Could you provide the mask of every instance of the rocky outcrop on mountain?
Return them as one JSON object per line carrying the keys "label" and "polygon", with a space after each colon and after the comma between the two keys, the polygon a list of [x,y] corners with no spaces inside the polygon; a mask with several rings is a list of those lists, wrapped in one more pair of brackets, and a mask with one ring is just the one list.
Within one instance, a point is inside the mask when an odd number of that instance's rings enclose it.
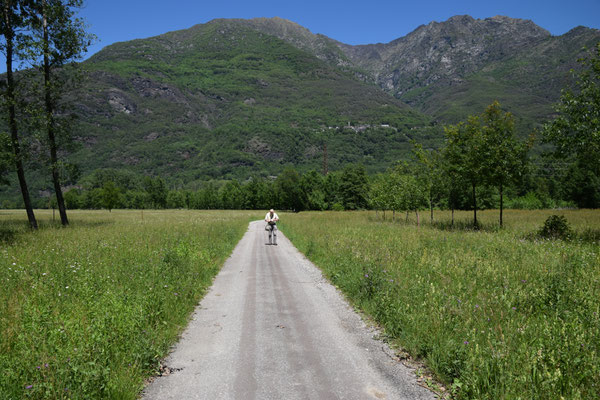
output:
{"label": "rocky outcrop on mountain", "polygon": [[568,70],[578,67],[576,61],[582,54],[583,46],[593,47],[600,39],[600,30],[578,27],[561,36],[554,36],[531,21],[501,16],[482,19],[475,19],[467,15],[453,17],[443,22],[434,22],[420,26],[409,34],[391,42],[363,45],[348,45],[318,34],[314,34],[297,24],[280,18],[243,20],[217,20],[221,24],[239,24],[279,38],[298,48],[311,53],[330,64],[351,72],[356,79],[378,85],[384,91],[443,122],[455,122],[469,114],[479,112],[494,100],[499,100],[511,110],[520,109],[527,126],[531,126],[547,118],[552,111],[551,104],[557,101],[561,89],[573,82]]}
{"label": "rocky outcrop on mountain", "polygon": [[385,44],[377,44],[357,46],[339,45],[354,64],[371,73],[381,87],[393,94],[399,96],[411,89],[427,86],[441,81],[447,84],[460,82],[462,78],[477,71],[491,62],[508,58],[524,49],[533,47],[551,36],[549,32],[536,25],[531,21],[498,16],[481,20],[466,16],[454,16],[444,23],[432,22],[427,25],[422,25],[406,36]]}

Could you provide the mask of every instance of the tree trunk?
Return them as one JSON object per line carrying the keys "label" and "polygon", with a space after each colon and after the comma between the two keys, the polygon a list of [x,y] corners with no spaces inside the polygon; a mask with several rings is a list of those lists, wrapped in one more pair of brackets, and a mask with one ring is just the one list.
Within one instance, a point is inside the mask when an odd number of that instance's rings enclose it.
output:
{"label": "tree trunk", "polygon": [[451,225],[453,228],[454,224],[454,207],[452,207],[451,212]]}
{"label": "tree trunk", "polygon": [[477,216],[477,211],[476,192],[476,186],[473,182],[472,187],[473,204],[474,212],[474,227],[476,228],[478,227]]}
{"label": "tree trunk", "polygon": [[392,219],[395,223],[395,210],[391,210],[393,211],[393,219]]}
{"label": "tree trunk", "polygon": [[66,226],[69,224],[66,211],[64,199],[60,183],[57,154],[57,148],[55,136],[55,127],[53,115],[53,104],[51,96],[50,68],[49,57],[49,43],[46,13],[46,1],[42,0],[43,26],[44,66],[43,65],[44,73],[45,103],[46,113],[46,125],[48,136],[50,151],[51,173],[62,225]]}
{"label": "tree trunk", "polygon": [[417,223],[417,226],[420,227],[420,222],[418,210],[415,210]]}
{"label": "tree trunk", "polygon": [[11,135],[11,145],[15,158],[15,165],[21,191],[28,218],[29,224],[32,229],[37,229],[38,227],[32,206],[26,180],[22,159],[22,154],[18,134],[16,118],[15,100],[15,87],[12,68],[13,48],[13,42],[14,34],[10,19],[11,7],[7,1],[4,5],[4,14],[6,33],[5,31],[6,48],[7,88],[6,92],[8,107],[8,119]]}
{"label": "tree trunk", "polygon": [[409,210],[407,210],[406,213],[406,222],[408,222],[409,216]]}
{"label": "tree trunk", "polygon": [[500,217],[499,221],[500,223],[500,227],[504,226],[503,225],[503,186],[501,182],[499,189],[500,193]]}

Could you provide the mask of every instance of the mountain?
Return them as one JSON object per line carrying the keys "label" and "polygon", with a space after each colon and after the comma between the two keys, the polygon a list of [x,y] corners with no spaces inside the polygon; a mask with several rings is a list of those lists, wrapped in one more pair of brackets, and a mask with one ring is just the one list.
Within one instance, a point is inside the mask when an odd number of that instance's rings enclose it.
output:
{"label": "mountain", "polygon": [[316,56],[348,71],[353,71],[355,76],[367,82],[375,82],[381,89],[442,123],[455,123],[468,115],[478,113],[496,99],[520,118],[520,129],[524,134],[550,117],[553,105],[559,98],[561,89],[574,82],[569,71],[578,67],[576,60],[584,54],[583,47],[591,48],[600,41],[600,30],[578,27],[561,36],[554,36],[531,21],[500,16],[478,20],[463,14],[442,22],[433,22],[419,27],[407,35],[386,44],[348,45],[320,35],[312,35],[307,30],[292,23],[287,23],[288,29],[281,28],[282,20],[254,22],[255,28],[276,36],[300,48],[310,51]]}
{"label": "mountain", "polygon": [[466,16],[456,16],[443,23],[433,22],[425,26],[421,26],[407,36],[385,44],[358,46],[340,45],[354,64],[368,71],[382,89],[423,112],[443,122],[457,122],[469,114],[477,113],[496,98],[522,120],[521,129],[529,131],[552,114],[552,104],[558,100],[561,89],[573,82],[568,70],[577,67],[576,59],[583,55],[582,47],[592,48],[600,39],[600,30],[578,27],[561,36],[554,36],[531,21],[498,16],[481,20]]}
{"label": "mountain", "polygon": [[[253,173],[276,174],[286,163],[320,169],[323,140],[327,139],[331,166],[335,168],[347,162],[361,162],[376,169],[403,156],[409,148],[408,141],[431,123],[428,117],[385,93],[376,86],[356,79],[353,72],[339,67],[332,54],[343,60],[345,54],[326,38],[313,35],[303,28],[287,20],[215,20],[205,24],[147,39],[130,41],[109,46],[84,63],[90,75],[79,95],[80,138],[83,148],[73,155],[74,160],[86,164],[86,169],[124,166],[139,172],[176,176],[186,182],[220,178],[245,178]],[[266,32],[274,29],[286,35],[286,41]]]}
{"label": "mountain", "polygon": [[[479,112],[496,99],[516,115],[520,133],[525,135],[553,114],[551,105],[559,99],[561,89],[574,82],[569,70],[576,67],[584,45],[590,47],[600,41],[600,31],[579,26],[562,36],[554,36],[530,21],[498,16],[481,20],[458,15],[444,22],[433,22],[391,42],[352,46],[312,32],[297,24],[280,18],[220,19],[158,36],[110,45],[83,63],[88,77],[76,92],[78,124],[74,132],[79,148],[67,158],[79,165],[84,175],[98,168],[123,168],[139,174],[158,175],[168,178],[173,185],[194,187],[207,180],[277,175],[285,165],[293,165],[302,170],[322,168],[323,144],[327,144],[330,171],[350,162],[362,162],[370,172],[383,170],[397,160],[408,158],[411,138],[431,148],[441,144],[441,124],[456,122]],[[48,179],[35,175],[33,186],[38,192],[47,189]]]}

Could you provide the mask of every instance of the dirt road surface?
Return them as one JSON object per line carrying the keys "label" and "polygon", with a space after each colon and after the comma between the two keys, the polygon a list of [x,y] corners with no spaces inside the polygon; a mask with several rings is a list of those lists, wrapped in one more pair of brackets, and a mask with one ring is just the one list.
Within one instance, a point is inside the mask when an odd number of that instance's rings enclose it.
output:
{"label": "dirt road surface", "polygon": [[247,232],[223,267],[210,290],[197,308],[189,325],[165,363],[174,372],[156,379],[144,389],[143,399],[211,399],[287,399],[435,399],[434,394],[418,385],[413,372],[391,357],[393,353],[385,344],[373,338],[376,332],[367,326],[313,265],[279,232],[279,246],[269,246],[263,221],[251,222]]}

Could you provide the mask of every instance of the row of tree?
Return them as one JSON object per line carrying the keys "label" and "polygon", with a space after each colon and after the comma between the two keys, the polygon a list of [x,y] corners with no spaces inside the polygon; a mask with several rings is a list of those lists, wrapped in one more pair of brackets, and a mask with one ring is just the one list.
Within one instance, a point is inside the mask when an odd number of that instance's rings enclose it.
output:
{"label": "row of tree", "polygon": [[[407,211],[412,210],[417,211],[429,205],[432,220],[434,207],[443,203],[452,210],[464,207],[464,195],[468,187],[471,193],[471,207],[474,213],[473,224],[477,226],[478,188],[495,188],[499,196],[499,224],[503,224],[504,193],[509,186],[523,186],[525,176],[529,173],[528,152],[533,144],[534,134],[526,142],[515,139],[513,114],[502,111],[499,102],[493,102],[482,115],[472,116],[462,123],[445,127],[445,145],[438,150],[425,150],[415,143],[415,155],[418,162],[411,168],[404,166],[396,167],[376,178],[370,192],[370,199],[373,207],[380,210]],[[583,67],[578,77],[575,90],[564,90],[556,109],[558,117],[545,124],[541,132],[543,142],[553,146],[553,153],[547,154],[550,166],[558,163],[569,166],[561,178],[567,197],[581,207],[600,207],[600,42],[590,57],[579,60]]]}
{"label": "row of tree", "polygon": [[[14,166],[31,228],[36,229],[37,225],[25,176],[24,158],[27,152],[23,149],[20,132],[26,130],[43,149],[44,163],[49,169],[62,224],[69,225],[62,192],[60,175],[61,163],[58,156],[61,140],[67,135],[70,124],[63,95],[67,92],[66,87],[77,76],[71,71],[65,71],[76,66],[75,61],[85,53],[92,37],[84,31],[84,22],[75,16],[76,10],[82,6],[82,0],[3,0],[0,10],[0,49],[6,57],[6,79],[3,83],[0,97],[9,133],[0,135],[0,178]],[[28,67],[15,74],[15,65]]]}
{"label": "row of tree", "polygon": [[266,209],[273,208],[296,211],[309,210],[351,210],[368,208],[368,177],[363,166],[357,165],[348,165],[341,171],[331,173],[325,176],[313,170],[302,175],[291,167],[286,168],[276,179],[252,178],[243,183],[234,180],[219,184],[212,182],[207,183],[197,190],[170,189],[162,178],[145,177],[139,180],[115,170],[101,170],[85,181],[83,187],[70,189],[65,195],[66,204],[69,209],[104,209],[127,208],[142,209],[149,208],[234,209]]}

